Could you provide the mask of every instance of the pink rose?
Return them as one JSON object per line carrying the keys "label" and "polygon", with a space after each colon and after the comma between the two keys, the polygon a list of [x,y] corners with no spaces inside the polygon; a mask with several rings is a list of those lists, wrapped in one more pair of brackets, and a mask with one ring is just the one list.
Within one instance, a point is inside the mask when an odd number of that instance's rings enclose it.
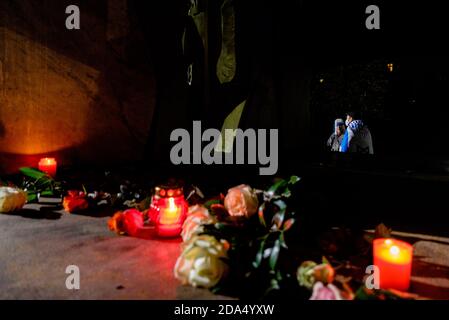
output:
{"label": "pink rose", "polygon": [[311,297],[310,300],[343,300],[341,296],[340,292],[338,288],[331,284],[325,285],[321,282],[316,282],[314,286],[313,287],[313,292]]}
{"label": "pink rose", "polygon": [[229,189],[227,194],[224,200],[224,205],[227,210],[231,216],[243,216],[248,218],[257,212],[259,203],[257,196],[254,190],[250,186],[246,185],[239,185],[239,186]]}

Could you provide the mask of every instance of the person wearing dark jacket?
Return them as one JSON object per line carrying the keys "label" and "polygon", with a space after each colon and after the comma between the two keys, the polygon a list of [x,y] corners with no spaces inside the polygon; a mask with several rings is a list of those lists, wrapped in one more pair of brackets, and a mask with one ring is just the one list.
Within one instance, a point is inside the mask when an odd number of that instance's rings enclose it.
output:
{"label": "person wearing dark jacket", "polygon": [[334,123],[334,131],[327,141],[327,145],[330,149],[331,151],[335,152],[339,152],[340,150],[341,143],[343,139],[346,130],[345,129],[344,121],[341,119],[336,119]]}
{"label": "person wearing dark jacket", "polygon": [[356,115],[352,112],[348,112],[345,124],[346,124],[347,128],[340,147],[340,152],[345,152],[365,154],[372,154],[374,153],[371,133],[367,126],[363,122],[362,120],[356,119]]}

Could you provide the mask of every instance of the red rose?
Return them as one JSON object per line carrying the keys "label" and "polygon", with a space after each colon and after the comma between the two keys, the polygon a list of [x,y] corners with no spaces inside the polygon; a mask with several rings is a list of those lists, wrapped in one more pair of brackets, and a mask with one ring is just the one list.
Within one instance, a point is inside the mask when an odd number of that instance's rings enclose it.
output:
{"label": "red rose", "polygon": [[135,236],[137,234],[138,230],[142,228],[144,224],[143,214],[139,211],[136,209],[130,209],[123,212],[123,226],[124,230],[127,234],[131,236]]}
{"label": "red rose", "polygon": [[135,209],[130,209],[123,212],[119,212],[115,213],[113,217],[108,221],[108,226],[110,230],[119,234],[127,234],[131,236],[135,236],[140,228],[142,228],[144,223],[143,214],[139,211]]}
{"label": "red rose", "polygon": [[67,196],[64,197],[63,202],[63,206],[66,211],[70,213],[87,209],[88,207],[88,203],[86,197],[86,195],[82,192],[72,190],[70,191],[69,191]]}

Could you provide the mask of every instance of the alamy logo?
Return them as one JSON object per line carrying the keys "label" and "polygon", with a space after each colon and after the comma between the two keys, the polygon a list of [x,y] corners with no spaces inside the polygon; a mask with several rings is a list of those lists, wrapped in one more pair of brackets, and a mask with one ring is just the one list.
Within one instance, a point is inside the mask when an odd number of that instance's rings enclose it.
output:
{"label": "alamy logo", "polygon": [[[255,164],[260,164],[259,175],[273,175],[277,173],[278,167],[278,129],[248,129],[244,131],[240,129],[228,129],[224,130],[224,138],[218,129],[208,129],[202,132],[201,125],[201,121],[193,121],[193,132],[192,137],[187,130],[180,128],[173,130],[170,137],[170,142],[178,142],[172,148],[170,154],[171,162],[176,165],[185,164],[204,164],[208,165],[215,164]],[[235,147],[230,150],[224,146],[232,145],[235,141]],[[207,144],[203,146],[203,142],[207,142]]]}
{"label": "alamy logo", "polygon": [[78,6],[74,5],[71,5],[66,8],[66,14],[70,14],[69,15],[66,19],[66,28],[69,30],[79,30],[80,28],[80,10]]}
{"label": "alamy logo", "polygon": [[368,275],[365,280],[365,284],[366,288],[371,289],[380,289],[380,271],[378,266],[374,265],[369,265],[366,269],[365,273]]}
{"label": "alamy logo", "polygon": [[365,24],[367,29],[370,30],[379,30],[380,28],[380,11],[378,6],[374,5],[370,5],[366,8],[365,13],[370,15],[366,18]]}
{"label": "alamy logo", "polygon": [[68,290],[79,290],[80,288],[80,270],[78,266],[74,265],[70,265],[66,267],[65,273],[70,275],[66,278],[66,281],[65,283]]}

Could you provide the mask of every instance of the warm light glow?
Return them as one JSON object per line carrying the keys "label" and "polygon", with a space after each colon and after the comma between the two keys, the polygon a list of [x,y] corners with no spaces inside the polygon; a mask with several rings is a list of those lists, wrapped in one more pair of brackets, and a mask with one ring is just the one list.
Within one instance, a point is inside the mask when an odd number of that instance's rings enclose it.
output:
{"label": "warm light glow", "polygon": [[89,128],[88,122],[92,108],[92,97],[96,96],[99,91],[98,82],[100,72],[89,66],[59,53],[54,50],[9,29],[0,27],[0,36],[3,47],[3,65],[8,67],[4,73],[9,85],[8,93],[0,94],[0,120],[4,127],[4,134],[0,140],[0,148],[4,153],[24,155],[48,154],[78,146],[85,142]]}
{"label": "warm light glow", "polygon": [[390,249],[390,253],[395,256],[398,256],[400,252],[400,249],[396,246],[392,246]]}
{"label": "warm light glow", "polygon": [[387,68],[389,72],[393,72],[394,68],[394,67],[393,63],[388,63],[387,66]]}
{"label": "warm light glow", "polygon": [[383,289],[395,289],[404,291],[408,290],[410,283],[412,261],[413,259],[413,247],[409,244],[400,240],[390,239],[376,239],[373,244],[374,264],[379,268],[380,274],[380,287]]}
{"label": "warm light glow", "polygon": [[181,208],[175,204],[175,199],[173,198],[168,198],[168,207],[162,210],[160,220],[160,224],[165,224],[163,225],[170,224],[174,224],[178,223],[181,215]]}
{"label": "warm light glow", "polygon": [[173,188],[160,186],[162,187],[156,187],[154,196],[153,196],[149,214],[150,219],[155,226],[155,231],[158,236],[163,237],[179,237],[181,233],[183,224],[188,210],[188,205],[183,196],[183,189],[180,187]]}
{"label": "warm light glow", "polygon": [[379,257],[392,263],[407,263],[411,261],[412,256],[408,248],[402,244],[397,241],[399,240],[386,239],[381,246],[377,248],[378,250],[378,257]]}
{"label": "warm light glow", "polygon": [[44,172],[53,177],[56,175],[57,167],[57,161],[53,158],[42,158],[39,162],[38,164],[38,168],[39,170]]}
{"label": "warm light glow", "polygon": [[55,163],[55,159],[53,158],[46,158],[42,160],[44,161],[43,162],[48,165]]}

